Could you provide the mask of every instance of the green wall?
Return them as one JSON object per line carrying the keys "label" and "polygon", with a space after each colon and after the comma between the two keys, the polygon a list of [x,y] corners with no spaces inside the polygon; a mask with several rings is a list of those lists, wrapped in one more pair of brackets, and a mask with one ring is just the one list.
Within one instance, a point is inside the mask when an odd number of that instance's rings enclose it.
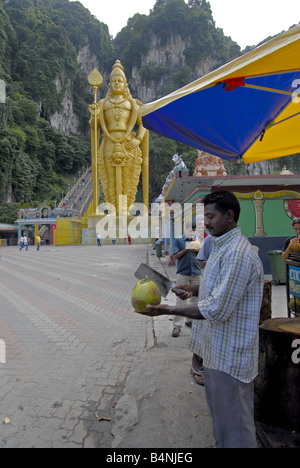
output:
{"label": "green wall", "polygon": [[[292,220],[289,218],[284,209],[284,197],[279,199],[265,199],[263,207],[263,224],[266,237],[288,237],[294,234],[292,227]],[[244,235],[248,237],[253,237],[255,232],[255,211],[253,201],[253,199],[246,200],[244,199],[239,199],[241,207],[241,213],[239,223],[240,226]]]}

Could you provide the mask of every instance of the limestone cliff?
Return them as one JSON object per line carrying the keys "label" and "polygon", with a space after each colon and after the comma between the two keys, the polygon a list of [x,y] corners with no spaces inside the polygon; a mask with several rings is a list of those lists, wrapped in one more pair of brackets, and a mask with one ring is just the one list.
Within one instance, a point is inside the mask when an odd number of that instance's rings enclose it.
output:
{"label": "limestone cliff", "polygon": [[[160,37],[152,33],[150,36],[150,42],[149,47],[145,53],[141,52],[141,66],[133,66],[128,77],[132,91],[143,103],[150,102],[158,98],[163,96],[166,92],[171,91],[170,84],[173,80],[171,75],[175,76],[179,72],[187,68],[187,62],[185,52],[191,45],[192,40],[191,36],[184,38],[180,35],[172,32],[166,43],[162,43]],[[197,62],[192,73],[186,75],[186,82],[179,83],[181,85],[188,84],[190,81],[206,74],[215,68],[217,61],[211,56]]]}

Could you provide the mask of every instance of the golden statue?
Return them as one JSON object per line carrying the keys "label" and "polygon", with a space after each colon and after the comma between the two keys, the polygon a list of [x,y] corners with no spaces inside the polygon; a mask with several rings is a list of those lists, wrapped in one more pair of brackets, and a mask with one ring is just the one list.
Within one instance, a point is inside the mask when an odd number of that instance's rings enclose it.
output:
{"label": "golden statue", "polygon": [[[112,69],[110,77],[109,89],[106,97],[97,103],[96,98],[93,105],[89,106],[91,117],[90,121],[92,145],[92,158],[96,165],[97,185],[100,177],[106,202],[115,205],[116,213],[120,214],[125,207],[126,211],[135,201],[141,172],[142,170],[143,194],[143,201],[148,210],[149,172],[149,133],[143,126],[138,114],[141,102],[132,98],[122,64],[117,60]],[[121,195],[127,195],[127,207],[120,206]],[[100,147],[100,132],[102,136]]]}

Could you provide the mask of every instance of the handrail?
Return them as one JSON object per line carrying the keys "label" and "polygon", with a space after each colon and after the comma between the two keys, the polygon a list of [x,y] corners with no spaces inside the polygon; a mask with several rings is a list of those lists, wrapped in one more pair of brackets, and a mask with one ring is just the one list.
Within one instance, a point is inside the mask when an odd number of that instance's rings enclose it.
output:
{"label": "handrail", "polygon": [[86,169],[86,170],[82,175],[77,181],[74,185],[60,202],[58,206],[58,208],[62,208],[63,204],[66,199],[71,197],[71,196],[75,191],[78,187],[80,182],[88,173],[89,172],[92,170],[91,166]]}

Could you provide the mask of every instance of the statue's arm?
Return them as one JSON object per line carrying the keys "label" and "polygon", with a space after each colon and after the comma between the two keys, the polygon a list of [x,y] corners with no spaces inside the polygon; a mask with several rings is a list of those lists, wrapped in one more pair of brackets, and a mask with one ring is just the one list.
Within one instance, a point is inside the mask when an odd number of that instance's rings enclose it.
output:
{"label": "statue's arm", "polygon": [[88,106],[91,115],[90,122],[90,126],[92,131],[95,131],[95,119],[96,117],[97,124],[97,128],[99,128],[100,124],[100,119],[99,121],[100,112],[99,105],[98,103],[94,103]]}

